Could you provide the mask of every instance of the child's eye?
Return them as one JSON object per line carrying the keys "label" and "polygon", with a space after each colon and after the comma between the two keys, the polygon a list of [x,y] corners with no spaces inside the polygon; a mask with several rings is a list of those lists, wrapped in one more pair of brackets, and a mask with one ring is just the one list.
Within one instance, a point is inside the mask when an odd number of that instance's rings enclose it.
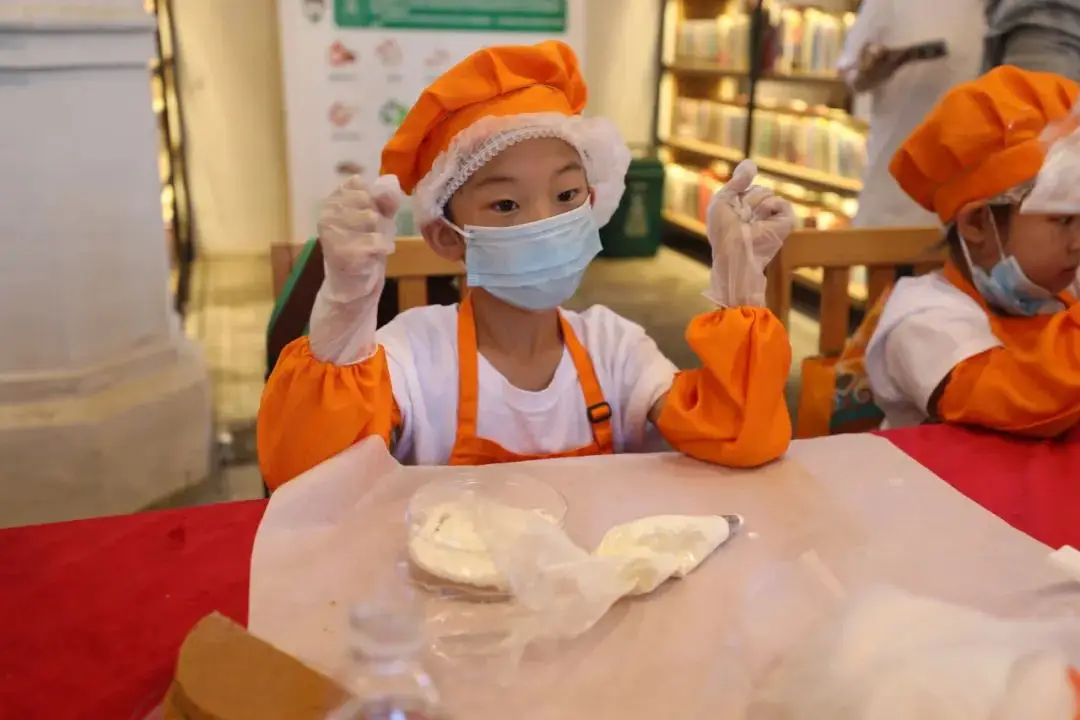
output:
{"label": "child's eye", "polygon": [[1067,227],[1073,224],[1074,220],[1078,217],[1075,215],[1068,215],[1066,216],[1058,216],[1053,218],[1053,222],[1062,226],[1063,227]]}
{"label": "child's eye", "polygon": [[559,202],[564,203],[571,202],[578,196],[579,190],[575,188],[561,192],[558,196]]}
{"label": "child's eye", "polygon": [[507,199],[494,202],[491,206],[494,211],[501,213],[510,213],[518,209],[518,205],[515,201]]}

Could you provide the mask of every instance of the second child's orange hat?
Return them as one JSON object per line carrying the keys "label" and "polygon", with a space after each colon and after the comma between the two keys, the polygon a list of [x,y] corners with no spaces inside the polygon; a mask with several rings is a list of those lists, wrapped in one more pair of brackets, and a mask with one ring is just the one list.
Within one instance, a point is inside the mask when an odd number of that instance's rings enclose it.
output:
{"label": "second child's orange hat", "polygon": [[580,117],[587,101],[587,88],[574,52],[563,42],[549,41],[535,45],[491,47],[474,53],[439,77],[423,92],[383,151],[381,175],[396,175],[404,192],[413,196],[415,221],[421,226],[437,217],[450,196],[477,170],[503,150],[517,142],[536,137],[559,137],[576,147],[582,155],[588,179],[595,192],[594,211],[603,225],[608,205],[613,213],[624,190],[624,177],[630,161],[630,153],[614,125],[604,119]]}
{"label": "second child's orange hat", "polygon": [[958,86],[945,95],[920,126],[912,133],[892,159],[890,172],[904,191],[924,208],[937,214],[944,224],[954,221],[959,211],[972,202],[985,201],[1036,177],[1044,161],[1047,149],[1040,137],[1049,124],[1066,119],[1080,94],[1077,83],[1054,74],[1027,71],[1004,65],[971,82]]}

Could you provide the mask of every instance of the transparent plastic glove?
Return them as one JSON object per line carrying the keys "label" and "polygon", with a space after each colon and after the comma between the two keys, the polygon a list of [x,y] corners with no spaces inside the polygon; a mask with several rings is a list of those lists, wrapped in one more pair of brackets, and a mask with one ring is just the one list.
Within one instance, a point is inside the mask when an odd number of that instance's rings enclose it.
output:
{"label": "transparent plastic glove", "polygon": [[750,160],[744,160],[736,168],[730,181],[715,194],[709,206],[707,217],[707,233],[713,256],[710,290],[705,295],[721,307],[752,306],[765,306],[765,269],[795,226],[795,215],[789,203],[765,188],[751,184],[758,170]]}
{"label": "transparent plastic glove", "polygon": [[649,594],[671,578],[683,578],[693,572],[720,546],[730,538],[733,530],[741,524],[739,516],[650,516],[611,528],[591,554],[574,544],[562,529],[534,513],[509,512],[497,504],[480,502],[473,506],[477,531],[482,536],[492,561],[517,600],[533,613],[534,624],[528,639],[577,636],[589,629],[622,597]]}
{"label": "transparent plastic glove", "polygon": [[592,628],[615,603],[631,590],[630,583],[620,575],[618,564],[590,554],[576,545],[561,528],[534,512],[508,512],[507,507],[479,498],[470,507],[474,515],[475,527],[483,539],[492,560],[518,603],[529,612],[529,621],[516,629],[514,642],[522,647],[541,639],[573,638]]}
{"label": "transparent plastic glove", "polygon": [[339,365],[356,364],[368,358],[374,350],[378,302],[385,279],[386,256],[393,252],[396,229],[394,217],[401,203],[401,190],[396,176],[382,176],[370,185],[357,176],[353,176],[331,194],[323,205],[318,223],[319,240],[324,254],[325,280],[316,298],[309,327],[312,352],[319,360]]}

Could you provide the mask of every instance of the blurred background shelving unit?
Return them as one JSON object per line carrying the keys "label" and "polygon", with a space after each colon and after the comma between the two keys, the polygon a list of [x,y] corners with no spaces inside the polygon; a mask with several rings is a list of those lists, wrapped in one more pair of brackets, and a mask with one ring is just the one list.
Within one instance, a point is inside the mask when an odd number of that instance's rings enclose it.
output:
{"label": "blurred background shelving unit", "polygon": [[157,55],[150,62],[150,75],[152,87],[153,109],[157,121],[159,142],[159,173],[162,186],[161,195],[163,220],[171,263],[170,284],[177,311],[184,315],[189,297],[192,267],[195,257],[190,196],[188,190],[185,154],[183,111],[178,90],[178,65],[176,53],[176,35],[173,21],[172,0],[143,0],[147,12],[155,17],[157,25],[156,40]]}
{"label": "blurred background shelving unit", "polygon": [[[845,228],[855,214],[865,159],[866,124],[852,114],[853,96],[836,71],[847,32],[854,21],[858,0],[817,0],[816,4],[775,0],[666,0],[663,10],[659,82],[655,137],[665,169],[664,220],[679,232],[704,239],[706,206],[713,192],[726,181],[737,162],[751,157],[760,168],[759,182],[791,201],[804,227]],[[855,272],[848,288],[854,302],[866,301],[865,273]],[[799,270],[795,281],[813,291],[821,288],[820,270]]]}

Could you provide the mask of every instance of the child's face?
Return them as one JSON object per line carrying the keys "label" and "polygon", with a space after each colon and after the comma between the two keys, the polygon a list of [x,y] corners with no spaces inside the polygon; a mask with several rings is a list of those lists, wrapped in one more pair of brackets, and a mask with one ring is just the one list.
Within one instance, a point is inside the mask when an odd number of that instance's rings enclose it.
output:
{"label": "child's face", "polygon": [[1077,270],[1080,265],[1080,215],[1049,215],[1021,213],[1015,206],[1009,210],[1007,223],[993,223],[988,209],[979,208],[959,221],[962,235],[968,242],[973,261],[988,272],[1001,258],[995,236],[996,230],[1006,254],[1014,256],[1025,274],[1031,281],[1054,294],[1061,293],[1077,280]]}
{"label": "child's face", "polygon": [[[576,149],[562,140],[554,138],[539,138],[523,141],[508,148],[482,167],[450,198],[448,217],[456,226],[509,227],[546,219],[576,209],[589,200],[589,189],[581,158]],[[425,235],[439,253],[455,261],[464,258],[464,241],[457,232],[443,223],[436,223],[425,229]]]}

